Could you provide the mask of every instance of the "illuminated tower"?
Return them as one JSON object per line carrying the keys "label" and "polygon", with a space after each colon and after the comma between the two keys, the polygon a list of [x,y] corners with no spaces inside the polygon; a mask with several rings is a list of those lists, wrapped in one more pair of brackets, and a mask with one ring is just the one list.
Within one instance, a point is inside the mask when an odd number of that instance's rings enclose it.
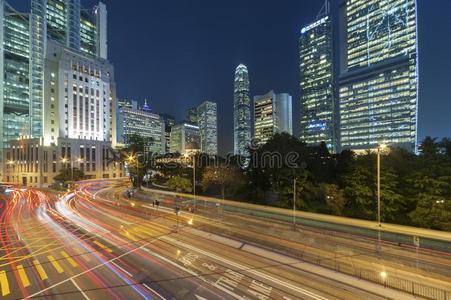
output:
{"label": "illuminated tower", "polygon": [[418,59],[417,54],[417,21],[416,0],[348,0],[341,6],[341,24],[343,40],[340,51],[341,57],[339,98],[340,104],[340,132],[341,148],[346,149],[362,150],[374,148],[379,144],[384,143],[414,151],[416,150],[417,136]]}
{"label": "illuminated tower", "polygon": [[301,109],[300,114],[300,138],[308,144],[314,145],[325,142],[329,150],[334,152],[336,149],[336,131],[337,123],[335,109],[334,84],[333,43],[333,36],[332,23],[329,11],[329,3],[326,1],[323,9],[318,16],[316,21],[302,28],[299,44],[300,62],[300,72],[301,76],[300,85],[301,97],[300,105]]}
{"label": "illuminated tower", "polygon": [[237,155],[247,156],[248,152],[247,150],[251,141],[251,103],[249,93],[249,77],[247,67],[241,63],[236,69],[235,73],[234,92],[234,154]]}

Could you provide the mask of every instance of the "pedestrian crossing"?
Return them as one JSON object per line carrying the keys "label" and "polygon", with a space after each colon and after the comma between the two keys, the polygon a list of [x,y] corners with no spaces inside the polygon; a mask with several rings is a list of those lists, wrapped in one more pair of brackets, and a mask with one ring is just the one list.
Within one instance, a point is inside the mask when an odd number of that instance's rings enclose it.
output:
{"label": "pedestrian crossing", "polygon": [[[2,297],[8,297],[13,291],[17,290],[17,287],[27,289],[32,288],[36,281],[36,280],[44,282],[48,281],[53,276],[54,277],[58,275],[67,273],[71,269],[80,269],[79,263],[67,252],[63,250],[56,250],[51,254],[38,258],[18,264],[9,264],[8,270],[0,270],[0,293]],[[72,249],[76,251],[76,256],[87,262],[91,261],[89,254],[85,253],[78,249]],[[103,244],[97,241],[93,241],[93,243],[107,253],[112,253],[113,251]]]}

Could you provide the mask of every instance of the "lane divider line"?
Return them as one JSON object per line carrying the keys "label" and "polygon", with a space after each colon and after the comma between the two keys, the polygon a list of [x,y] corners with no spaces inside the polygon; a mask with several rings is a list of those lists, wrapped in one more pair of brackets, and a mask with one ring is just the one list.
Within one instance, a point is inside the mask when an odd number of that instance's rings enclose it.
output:
{"label": "lane divider line", "polygon": [[133,277],[133,275],[129,272],[120,266],[116,263],[115,262],[111,262],[111,264],[112,264],[122,271],[130,277]]}
{"label": "lane divider line", "polygon": [[90,300],[90,299],[86,294],[78,285],[72,277],[70,280],[78,290],[83,296],[86,300]]}
{"label": "lane divider line", "polygon": [[159,297],[161,299],[166,300],[166,298],[165,298],[156,291],[149,286],[145,283],[144,282],[143,286]]}

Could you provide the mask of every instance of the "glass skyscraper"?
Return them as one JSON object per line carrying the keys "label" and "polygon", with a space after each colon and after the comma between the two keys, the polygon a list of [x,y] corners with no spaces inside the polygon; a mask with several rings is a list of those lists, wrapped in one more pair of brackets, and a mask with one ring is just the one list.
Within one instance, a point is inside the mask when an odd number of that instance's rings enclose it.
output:
{"label": "glass skyscraper", "polygon": [[418,59],[417,54],[417,14],[416,0],[348,0],[341,6],[341,18],[343,42],[341,46],[340,86],[339,90],[340,112],[340,140],[342,149],[353,149],[358,150],[375,148],[379,144],[385,143],[390,145],[402,147],[412,151],[416,151],[417,135]]}
{"label": "glass skyscraper", "polygon": [[209,155],[218,155],[218,148],[217,125],[217,104],[213,102],[209,101],[205,101],[197,107],[197,123],[199,127],[201,146],[201,152],[205,153]]}
{"label": "glass skyscraper", "polygon": [[251,102],[249,94],[249,76],[247,67],[241,63],[236,69],[235,73],[234,92],[234,155],[248,156],[248,148],[251,142]]}
{"label": "glass skyscraper", "polygon": [[152,112],[144,106],[142,108],[138,107],[138,102],[132,100],[131,103],[127,102],[118,102],[118,112],[117,116],[118,120],[117,125],[117,134],[119,142],[123,144],[126,140],[126,137],[130,135],[137,134],[147,138],[151,138],[152,140],[149,146],[149,150],[155,153],[162,154],[166,152],[165,145],[166,147],[165,132],[165,124],[163,119],[159,115]]}
{"label": "glass skyscraper", "polygon": [[325,142],[329,150],[335,152],[337,143],[336,134],[337,125],[334,89],[333,39],[333,35],[331,18],[328,14],[328,4],[326,1],[325,13],[314,22],[302,28],[299,44],[301,78],[300,83],[301,98],[300,105],[301,109],[300,114],[300,138],[308,144],[318,144],[321,142]]}
{"label": "glass skyscraper", "polygon": [[276,94],[273,90],[264,95],[259,95],[254,97],[254,137],[257,145],[263,145],[275,134],[285,132],[291,135],[292,133],[292,96],[286,93]]}

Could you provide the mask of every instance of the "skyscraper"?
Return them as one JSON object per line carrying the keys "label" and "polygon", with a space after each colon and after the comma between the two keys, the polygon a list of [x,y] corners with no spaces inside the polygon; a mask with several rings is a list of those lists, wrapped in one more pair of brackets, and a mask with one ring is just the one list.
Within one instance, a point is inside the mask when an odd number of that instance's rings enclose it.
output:
{"label": "skyscraper", "polygon": [[[21,165],[9,171],[9,176],[17,182],[39,184],[50,184],[56,172],[63,166],[55,161],[49,170],[50,159],[47,154],[51,151],[53,161],[59,160],[63,154],[67,158],[83,152],[87,148],[94,149],[86,163],[86,171],[97,177],[109,176],[110,167],[106,164],[108,150],[115,139],[115,119],[110,117],[115,114],[115,92],[114,73],[112,67],[106,59],[107,42],[106,37],[106,6],[101,3],[93,10],[81,9],[80,0],[31,0],[30,13],[24,14],[17,12],[5,1],[0,1],[0,43],[4,46],[0,48],[0,73],[2,77],[0,81],[0,150],[1,166],[5,166],[3,148],[13,161],[18,158],[14,154],[16,149],[29,146],[43,151],[44,157],[40,167],[32,168],[37,176],[19,177],[17,172],[25,172]],[[32,162],[33,156],[27,156],[27,160],[19,163],[27,164]],[[18,138],[22,139],[18,145]]]}
{"label": "skyscraper", "polygon": [[166,153],[170,153],[171,146],[170,139],[171,132],[172,128],[175,124],[175,118],[173,115],[167,114],[160,114],[160,116],[162,119],[164,123],[165,131],[165,149]]}
{"label": "skyscraper", "polygon": [[185,122],[180,124],[174,125],[171,130],[170,141],[170,153],[190,154],[195,153],[200,151],[200,146],[201,140],[200,138],[199,127]]}
{"label": "skyscraper", "polygon": [[158,114],[152,113],[146,102],[142,108],[138,107],[137,101],[132,101],[130,102],[122,102],[118,105],[119,107],[118,111],[117,134],[119,142],[122,143],[126,142],[125,136],[137,134],[143,137],[150,138],[152,139],[150,145],[148,145],[150,151],[154,153],[163,154],[166,152],[165,145],[166,147],[165,130],[165,124],[162,118]]}
{"label": "skyscraper", "polygon": [[280,133],[285,132],[292,135],[292,98],[288,93],[275,94],[273,90],[267,93],[267,94],[254,97],[254,137],[258,145],[263,145],[276,133]]}
{"label": "skyscraper", "polygon": [[417,14],[416,0],[347,0],[341,7],[341,24],[343,40],[340,51],[341,56],[339,97],[340,105],[340,139],[342,148],[355,150],[375,148],[379,144],[384,143],[405,148],[411,151],[416,151],[417,134],[418,61],[417,52]]}
{"label": "skyscraper", "polygon": [[197,107],[192,107],[188,109],[187,108],[186,115],[186,120],[194,125],[197,125],[198,123],[198,111]]}
{"label": "skyscraper", "polygon": [[205,153],[209,155],[218,155],[218,148],[217,125],[217,104],[213,102],[209,101],[205,101],[197,107],[197,119],[200,133],[201,147],[201,152]]}
{"label": "skyscraper", "polygon": [[249,75],[246,65],[240,64],[236,69],[235,73],[234,90],[234,154],[237,155],[247,156],[248,152],[247,148],[250,146],[251,140],[251,102],[249,94]]}
{"label": "skyscraper", "polygon": [[325,142],[329,150],[335,151],[337,142],[336,135],[337,125],[334,89],[333,38],[332,22],[329,13],[329,4],[327,0],[316,21],[302,28],[299,44],[300,58],[300,67],[301,79],[300,83],[301,97],[300,105],[301,109],[300,114],[300,138],[308,144],[318,144],[321,142]]}

